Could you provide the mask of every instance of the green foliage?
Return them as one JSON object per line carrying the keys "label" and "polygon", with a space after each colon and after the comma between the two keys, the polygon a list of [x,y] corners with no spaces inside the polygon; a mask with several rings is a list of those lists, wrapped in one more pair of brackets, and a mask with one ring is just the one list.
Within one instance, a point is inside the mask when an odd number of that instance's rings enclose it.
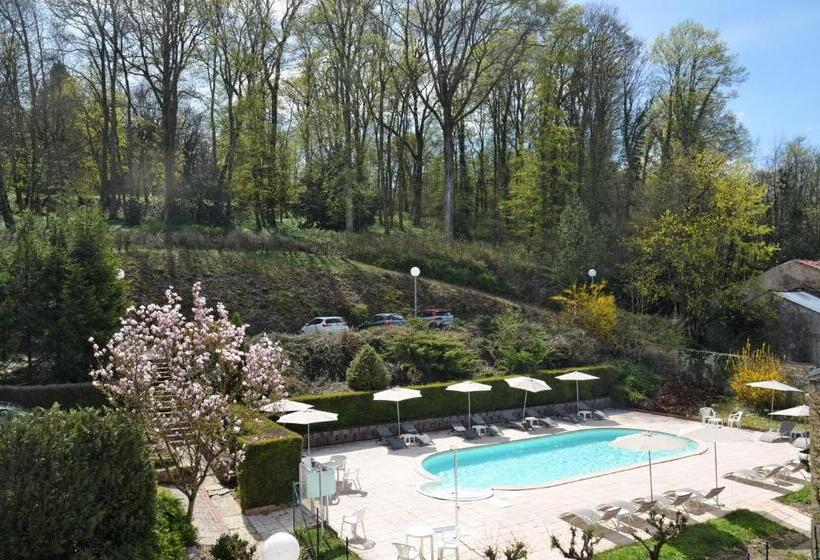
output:
{"label": "green foliage", "polygon": [[101,406],[107,403],[105,396],[89,382],[83,383],[55,384],[27,386],[14,386],[0,385],[0,401],[12,402],[27,408],[40,407],[50,407],[57,402],[62,408],[72,408],[90,406]]}
{"label": "green foliage", "polygon": [[155,548],[155,485],[154,472],[142,430],[126,413],[88,409],[63,411],[56,407],[17,416],[5,423],[0,431],[0,518],[0,557],[10,560],[43,560],[73,557],[128,560],[149,557]]}
{"label": "green foliage", "polygon": [[619,372],[621,381],[613,390],[613,397],[618,401],[633,406],[645,406],[647,402],[653,398],[657,392],[665,383],[664,379],[645,364],[620,360],[613,363],[613,367]]}
{"label": "green foliage", "polygon": [[497,356],[497,365],[509,373],[530,373],[547,366],[556,357],[557,353],[543,329],[539,325],[525,321],[520,311],[516,310],[508,310],[495,317],[493,321],[492,343],[494,352]]}
{"label": "green foliage", "polygon": [[564,323],[576,326],[588,332],[602,343],[611,346],[615,340],[618,316],[614,295],[608,292],[606,282],[602,281],[596,284],[589,284],[575,285],[571,288],[564,290],[561,295],[551,298],[562,304],[561,318]]}
{"label": "green foliage", "polygon": [[812,505],[812,485],[806,485],[799,490],[791,492],[778,498],[779,501],[787,505],[800,505],[807,506]]}
{"label": "green foliage", "polygon": [[[350,391],[298,397],[299,401],[314,405],[318,409],[339,414],[338,422],[313,426],[310,431],[333,430],[395,422],[395,407],[394,403],[373,401],[372,392]],[[534,378],[544,379],[553,390],[529,395],[527,403],[533,406],[558,403],[575,402],[575,384],[552,379],[557,375],[577,369],[599,376],[600,380],[582,387],[581,399],[611,397],[621,382],[622,371],[608,364],[568,369],[552,370],[530,374]],[[463,394],[445,390],[451,381],[412,386],[422,392],[422,398],[405,401],[401,405],[401,419],[413,420],[427,418],[445,417],[467,413],[467,399]],[[473,380],[492,385],[491,391],[472,394],[472,410],[476,412],[516,408],[523,406],[523,395],[521,391],[510,387],[502,376],[476,378]]]}
{"label": "green foliage", "polygon": [[398,383],[415,382],[415,383],[468,378],[474,374],[479,362],[477,353],[466,345],[462,335],[456,333],[431,329],[423,325],[395,330],[385,337],[385,358],[396,367],[396,379]]}
{"label": "green foliage", "polygon": [[243,406],[237,405],[232,408],[232,413],[242,420],[242,429],[236,441],[245,451],[245,460],[240,464],[238,472],[238,495],[240,504],[243,510],[270,505],[289,505],[292,500],[292,483],[298,480],[298,465],[301,458],[302,437],[282,427],[261,414]]}
{"label": "green foliage", "polygon": [[365,344],[357,353],[347,371],[346,377],[348,385],[351,389],[359,391],[378,390],[385,389],[389,383],[389,374],[383,361],[370,344]]}
{"label": "green foliage", "polygon": [[12,241],[4,272],[0,274],[0,292],[3,296],[0,307],[0,343],[7,358],[13,360],[22,355],[26,361],[28,382],[86,380],[91,357],[89,337],[104,340],[115,330],[126,307],[126,294],[124,282],[117,279],[118,267],[113,255],[109,227],[100,213],[94,209],[84,208],[67,217],[51,217],[46,224],[29,214],[24,217]]}
{"label": "green foliage", "polygon": [[634,295],[645,308],[663,308],[683,314],[691,333],[700,334],[714,306],[719,305],[725,293],[732,290],[763,267],[776,252],[776,247],[765,240],[771,229],[765,222],[767,207],[765,187],[754,179],[750,169],[741,163],[728,163],[724,157],[711,152],[703,152],[694,157],[678,157],[667,168],[650,178],[648,189],[659,201],[659,210],[641,225],[631,243],[635,257],[626,267]]}
{"label": "green foliage", "polygon": [[359,334],[352,332],[345,333],[294,335],[277,335],[293,367],[290,374],[301,379],[313,379],[326,378],[339,381],[345,379],[351,362],[363,346],[364,342]]}
{"label": "green foliage", "polygon": [[[305,547],[318,552],[316,560],[361,560],[354,550],[346,551],[345,542],[337,536],[333,530],[325,526],[318,535],[316,527],[300,527],[296,529],[295,534],[300,543]],[[303,554],[306,552],[303,547]]]}
{"label": "green foliage", "polygon": [[157,551],[154,560],[188,560],[188,547],[196,545],[197,539],[197,531],[187,518],[187,513],[179,499],[166,489],[158,489],[156,497],[156,520],[154,529],[157,541]]}
{"label": "green foliage", "polygon": [[211,551],[212,560],[254,560],[255,556],[256,546],[249,543],[236,534],[223,534],[218,539]]}
{"label": "green foliage", "polygon": [[[786,382],[781,361],[766,344],[754,349],[748,340],[740,353],[731,363],[731,370],[730,385],[733,392],[738,399],[747,405],[759,410],[771,406],[772,391],[748,386],[748,383],[766,381],[770,380],[775,381]],[[785,397],[782,393],[775,394],[775,401],[779,402]]]}
{"label": "green foliage", "polygon": [[[661,560],[688,560],[714,557],[718,553],[730,551],[755,539],[762,538],[766,539],[794,534],[793,531],[756,513],[743,509],[729,512],[726,516],[689,526],[684,530],[680,537],[666,546],[660,556]],[[638,544],[633,544],[606,551],[596,555],[596,560],[646,560],[647,552]]]}

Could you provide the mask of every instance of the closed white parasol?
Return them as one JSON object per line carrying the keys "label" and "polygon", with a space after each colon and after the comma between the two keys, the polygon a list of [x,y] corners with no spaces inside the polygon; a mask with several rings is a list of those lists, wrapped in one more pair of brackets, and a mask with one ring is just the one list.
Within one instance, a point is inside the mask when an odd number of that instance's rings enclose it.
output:
{"label": "closed white parasol", "polygon": [[420,391],[416,390],[399,387],[393,387],[393,388],[376,393],[373,395],[374,401],[381,401],[396,402],[398,433],[399,436],[402,433],[401,428],[399,403],[406,400],[418,398],[422,396]]}
{"label": "closed white parasol", "polygon": [[600,379],[599,377],[579,371],[573,371],[573,372],[556,376],[556,379],[564,381],[575,381],[576,385],[576,412],[580,411],[579,382],[584,381],[596,380]]}
{"label": "closed white parasol", "polygon": [[686,447],[687,443],[684,439],[655,432],[646,431],[636,434],[619,437],[612,441],[611,445],[618,448],[648,453],[650,484],[650,499],[654,499],[652,472],[652,452],[681,450]]}
{"label": "closed white parasol", "polygon": [[307,425],[307,456],[310,457],[310,424],[337,421],[339,416],[335,413],[332,413],[311,408],[311,409],[304,410],[290,413],[280,417],[277,422],[285,424]]}
{"label": "closed white parasol", "polygon": [[484,392],[491,391],[492,387],[491,385],[470,381],[462,382],[447,386],[445,390],[450,391],[467,393],[468,397],[468,426],[471,426],[471,392]]}
{"label": "closed white parasol", "polygon": [[522,421],[526,416],[526,406],[528,393],[536,393],[544,391],[551,390],[551,388],[547,383],[542,380],[524,376],[515,377],[506,379],[506,381],[511,387],[525,391],[524,404],[522,411]]}

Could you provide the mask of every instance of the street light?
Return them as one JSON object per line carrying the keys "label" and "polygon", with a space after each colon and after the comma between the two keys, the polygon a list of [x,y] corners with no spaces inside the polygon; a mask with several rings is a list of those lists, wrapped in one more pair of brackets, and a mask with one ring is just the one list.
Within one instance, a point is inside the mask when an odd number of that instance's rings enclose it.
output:
{"label": "street light", "polygon": [[410,273],[413,278],[414,284],[414,317],[417,317],[417,279],[420,275],[421,272],[419,267],[414,266],[410,269]]}
{"label": "street light", "polygon": [[262,556],[263,560],[298,560],[300,553],[300,547],[296,538],[291,534],[284,532],[280,532],[272,535],[264,542],[262,549]]}
{"label": "street light", "polygon": [[591,284],[593,284],[594,286],[595,278],[597,275],[597,271],[593,268],[592,268],[588,270],[588,274],[591,280]]}

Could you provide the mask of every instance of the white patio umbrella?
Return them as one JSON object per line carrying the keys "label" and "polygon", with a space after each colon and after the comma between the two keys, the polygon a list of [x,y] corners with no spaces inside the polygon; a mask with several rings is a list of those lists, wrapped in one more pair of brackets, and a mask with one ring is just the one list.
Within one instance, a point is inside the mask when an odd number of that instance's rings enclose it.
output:
{"label": "white patio umbrella", "polygon": [[564,381],[575,381],[576,385],[576,412],[580,412],[579,382],[583,381],[596,380],[600,379],[599,377],[579,371],[573,371],[573,372],[556,376],[556,379]]}
{"label": "white patio umbrella", "polygon": [[373,395],[374,401],[387,401],[396,403],[397,417],[398,435],[401,435],[400,413],[399,404],[402,401],[422,397],[421,393],[417,390],[398,387],[393,387],[393,388],[376,393]]}
{"label": "white patio umbrella", "polygon": [[522,411],[522,421],[526,416],[526,406],[528,393],[536,393],[551,390],[551,388],[545,381],[524,376],[505,379],[509,386],[525,391],[524,404]]}
{"label": "white patio umbrella", "polygon": [[492,386],[471,381],[462,382],[447,386],[445,390],[450,391],[467,393],[468,397],[468,426],[471,427],[471,392],[484,392],[492,390]]}
{"label": "white patio umbrella", "polygon": [[337,413],[332,413],[311,408],[306,410],[298,411],[283,415],[278,419],[278,423],[303,425],[307,425],[307,456],[311,457],[310,448],[310,425],[314,423],[330,422],[339,420]]}
{"label": "white patio umbrella", "polygon": [[281,414],[306,410],[313,408],[313,405],[284,398],[283,399],[277,400],[262,406],[259,410],[268,413]]}
{"label": "white patio umbrella", "polygon": [[752,437],[746,432],[741,431],[740,429],[721,426],[705,425],[698,429],[681,434],[684,437],[698,440],[707,443],[713,443],[715,475],[715,488],[717,488],[719,478],[718,473],[717,442],[736,442],[751,441]]}
{"label": "white patio umbrella", "polygon": [[769,413],[772,416],[799,417],[808,417],[810,414],[810,410],[808,405],[800,405],[798,406]]}
{"label": "white patio umbrella", "polygon": [[650,484],[650,499],[654,499],[653,481],[652,474],[652,460],[651,453],[661,451],[671,451],[683,449],[687,444],[684,439],[655,432],[644,431],[639,433],[626,436],[618,437],[609,444],[615,447],[635,451],[648,453]]}
{"label": "white patio umbrella", "polygon": [[[768,381],[752,382],[745,384],[751,387],[769,390],[771,391],[771,406],[770,411],[774,412],[774,399],[775,391],[786,392],[804,392],[799,389],[778,381],[772,380],[766,380]],[[772,422],[770,417],[770,423],[769,428],[771,429]]]}

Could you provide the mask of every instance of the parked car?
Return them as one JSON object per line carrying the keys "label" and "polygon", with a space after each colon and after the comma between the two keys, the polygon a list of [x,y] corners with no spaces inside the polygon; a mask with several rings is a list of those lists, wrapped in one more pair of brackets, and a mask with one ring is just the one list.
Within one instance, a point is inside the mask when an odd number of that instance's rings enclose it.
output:
{"label": "parked car", "polygon": [[326,334],[345,332],[349,330],[349,328],[346,322],[342,317],[334,316],[330,316],[326,317],[315,317],[301,328],[301,333],[328,333]]}
{"label": "parked car", "polygon": [[407,320],[402,315],[393,313],[381,313],[372,316],[356,327],[359,329],[364,329],[373,327],[396,326],[403,326],[408,324]]}
{"label": "parked car", "polygon": [[429,326],[436,328],[451,328],[454,322],[454,317],[452,313],[448,311],[436,309],[425,309],[418,312],[418,317],[429,324]]}

